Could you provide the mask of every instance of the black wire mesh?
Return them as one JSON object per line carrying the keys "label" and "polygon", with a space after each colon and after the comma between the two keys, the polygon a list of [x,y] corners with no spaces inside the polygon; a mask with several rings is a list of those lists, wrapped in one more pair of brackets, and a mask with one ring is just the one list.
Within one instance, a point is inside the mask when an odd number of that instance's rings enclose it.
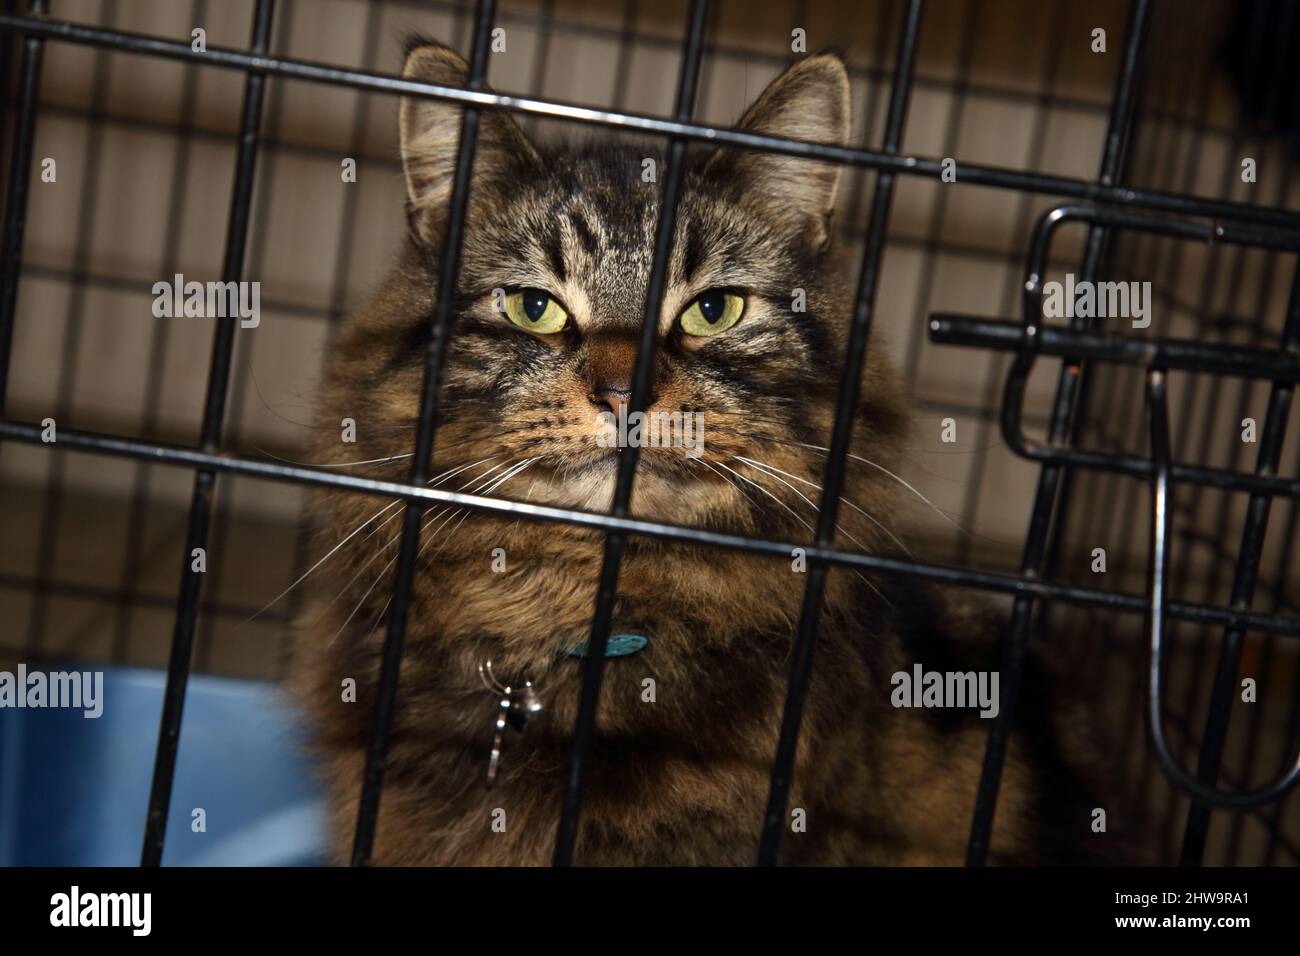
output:
{"label": "black wire mesh", "polygon": [[[620,49],[613,110],[483,92],[487,36],[496,19],[495,3],[478,2],[471,16],[472,79],[463,91],[377,74],[380,3],[368,10],[362,69],[329,66],[269,52],[287,46],[290,18],[280,11],[280,40],[271,46],[274,0],[256,0],[249,48],[193,51],[188,44],[115,29],[111,3],[100,28],[44,18],[45,3],[35,0],[24,17],[9,9],[0,21],[11,51],[20,51],[5,215],[3,285],[0,289],[0,412],[4,407],[20,275],[67,280],[72,285],[55,417],[62,417],[74,376],[85,289],[135,289],[131,282],[93,273],[88,244],[96,200],[94,179],[84,189],[71,268],[23,268],[21,258],[37,115],[81,115],[77,108],[37,102],[46,42],[85,44],[100,49],[85,154],[95,158],[98,131],[110,125],[178,136],[170,208],[180,210],[193,142],[225,139],[225,131],[196,128],[183,107],[178,125],[108,114],[104,103],[107,51],[169,58],[186,63],[185,101],[192,104],[200,66],[232,69],[245,85],[222,279],[238,279],[245,265],[258,194],[254,174],[261,153],[265,172],[282,153],[338,160],[335,151],[278,138],[280,80],[293,79],[363,91],[447,99],[466,106],[441,289],[452,288],[480,108],[668,137],[670,158],[632,405],[644,405],[684,147],[695,140],[842,162],[855,169],[848,232],[863,244],[855,308],[814,542],[764,541],[635,519],[627,514],[637,455],[623,457],[612,512],[594,514],[425,488],[450,301],[439,302],[428,360],[412,474],[404,485],[231,454],[229,436],[239,426],[239,405],[227,412],[228,396],[244,392],[232,318],[220,321],[213,344],[199,441],[192,446],[159,440],[157,422],[147,416],[137,437],[59,428],[34,575],[2,582],[33,592],[24,651],[37,656],[52,592],[64,462],[75,450],[135,460],[125,557],[112,659],[128,657],[127,593],[139,570],[152,463],[178,466],[195,474],[142,863],[159,864],[185,693],[197,643],[199,666],[210,665],[217,617],[246,617],[257,609],[204,599],[188,555],[230,533],[214,516],[230,510],[233,476],[338,488],[405,500],[406,509],[384,657],[379,708],[360,808],[352,862],[367,862],[379,807],[384,756],[396,692],[421,511],[433,503],[602,529],[607,541],[555,858],[558,865],[571,863],[623,542],[633,533],[788,558],[791,547],[805,547],[810,564],[759,855],[760,863],[775,863],[826,572],[834,564],[1007,594],[1013,601],[1003,664],[1002,705],[990,735],[971,828],[968,863],[983,863],[1027,644],[1053,614],[1070,607],[1139,625],[1144,617],[1181,619],[1201,626],[1200,654],[1220,646],[1197,774],[1204,787],[1222,779],[1237,791],[1255,776],[1257,747],[1242,773],[1220,773],[1230,716],[1228,705],[1248,630],[1266,635],[1267,655],[1300,633],[1300,618],[1284,594],[1294,540],[1300,479],[1279,465],[1291,392],[1298,376],[1294,301],[1281,338],[1265,337],[1258,322],[1250,344],[1192,338],[1133,338],[1101,333],[1086,319],[1065,327],[1039,324],[1032,297],[1040,291],[1057,227],[1078,220],[1088,226],[1080,272],[1086,280],[1115,271],[1115,241],[1153,233],[1189,242],[1268,249],[1269,261],[1300,250],[1300,216],[1286,208],[1285,186],[1270,205],[1208,198],[1193,191],[1194,172],[1147,184],[1131,181],[1133,138],[1154,10],[1151,0],[1133,1],[1106,119],[1100,170],[1094,181],[1038,172],[1047,140],[1047,103],[1097,114],[1102,108],[1058,92],[1060,52],[1048,49],[1037,93],[985,88],[971,79],[974,29],[965,29],[954,80],[916,76],[915,61],[924,10],[921,0],[880,5],[876,64],[854,74],[889,87],[879,149],[796,143],[690,121],[698,92],[708,89],[712,58],[755,54],[708,42],[708,4],[692,2],[681,38],[639,34],[636,3],[628,2],[620,30],[565,22],[547,5],[541,14],[505,14],[538,27],[616,38]],[[1012,365],[989,364],[986,409],[997,409],[996,384],[1005,380],[1000,412],[973,410],[983,432],[997,419],[1010,448],[1041,466],[1017,574],[971,567],[968,541],[959,544],[956,564],[895,559],[837,549],[833,536],[856,394],[874,317],[884,251],[909,244],[925,256],[903,368],[915,379],[923,327],[933,341],[1007,351]],[[1022,246],[1032,240],[1023,323],[936,313],[931,299],[949,192],[940,189],[923,238],[886,237],[894,193],[903,181],[941,179],[942,159],[903,152],[906,110],[916,90],[952,88],[956,106],[947,121],[943,156],[955,154],[971,93],[1038,105],[1026,169],[959,162],[959,184],[1017,193]],[[1061,578],[1061,555],[1092,514],[1119,510],[1072,506],[1076,485],[1094,494],[1098,475],[1139,495],[1146,484],[1250,494],[1230,592],[1200,603],[1165,598],[1163,571],[1148,590],[1106,590]],[[1223,382],[1222,376],[1272,382],[1256,464],[1201,465],[1207,454],[1182,456],[1189,440],[1174,440],[1175,455],[1091,450],[1097,416],[1086,410],[1120,392],[1106,377],[1123,364]],[[630,50],[637,44],[679,49],[676,107],[669,118],[624,111]],[[350,194],[335,254],[336,283],[325,308],[267,301],[268,310],[336,320],[345,313],[350,234],[360,210]],[[1285,549],[1271,585],[1271,608],[1255,611],[1252,603],[1273,496],[1289,503]],[[1176,151],[1182,131],[1190,157],[1212,124],[1177,112],[1182,98],[1171,94],[1151,112],[1172,131],[1158,150]],[[1045,420],[1024,409],[1025,386],[1038,356],[1063,359]],[[1193,803],[1183,840],[1183,862],[1198,862],[1205,852],[1210,800]],[[158,408],[168,332],[158,325],[151,340],[146,415]],[[1029,234],[1029,198],[1036,194],[1087,203],[1056,208]],[[1282,799],[1267,795],[1273,811],[1266,860],[1294,849],[1281,830]],[[0,439],[40,445],[40,426],[4,417]],[[983,493],[985,444],[980,441],[964,510],[969,516]],[[357,97],[349,147],[363,153],[370,96]],[[950,253],[1006,263],[1024,253],[944,246]],[[1172,724],[1185,732],[1199,711],[1189,695]],[[1045,37],[1061,43],[1064,4],[1055,6]],[[975,0],[963,10],[970,28],[987,10]],[[870,212],[859,215],[868,176],[875,177]],[[998,314],[1009,317],[1015,298],[1008,284]],[[1225,547],[1230,511],[1223,506],[1218,544]],[[1024,426],[1045,428],[1045,444],[1027,439]],[[866,126],[870,135],[881,105],[871,98]],[[1150,547],[1164,553],[1165,538],[1153,524]],[[268,239],[260,232],[251,238],[255,262]],[[190,20],[202,20],[207,4],[194,0]],[[1164,393],[1154,393],[1148,409],[1158,418]],[[1283,756],[1294,752],[1288,728],[1282,728]],[[1165,9],[1159,35],[1176,29]],[[1221,641],[1206,638],[1210,626],[1226,629]],[[1166,86],[1194,83],[1191,70]],[[459,4],[421,5],[460,13]],[[307,563],[299,542],[293,567]],[[270,122],[261,116],[270,87]],[[1231,853],[1239,854],[1239,815]],[[1164,764],[1179,759],[1159,745]]]}

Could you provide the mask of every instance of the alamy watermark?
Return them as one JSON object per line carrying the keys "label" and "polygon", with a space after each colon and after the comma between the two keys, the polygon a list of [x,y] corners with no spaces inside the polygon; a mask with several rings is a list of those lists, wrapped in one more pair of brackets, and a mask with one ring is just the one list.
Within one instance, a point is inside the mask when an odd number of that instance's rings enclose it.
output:
{"label": "alamy watermark", "polygon": [[134,937],[148,936],[151,932],[151,892],[98,893],[81,891],[79,886],[73,884],[68,893],[56,893],[51,898],[50,925],[54,927],[130,928]]}
{"label": "alamy watermark", "polygon": [[182,274],[176,273],[172,283],[160,281],[151,286],[154,299],[151,313],[157,318],[189,317],[206,318],[238,317],[242,328],[256,328],[260,322],[260,281],[222,282],[210,281],[206,283],[195,281],[186,282]]}
{"label": "alamy watermark", "polygon": [[617,414],[609,411],[598,413],[597,418],[597,442],[600,447],[676,447],[684,449],[687,458],[698,459],[704,454],[704,414],[697,412],[665,411],[628,413],[624,405],[619,407]]}
{"label": "alamy watermark", "polygon": [[1042,305],[1044,318],[1131,318],[1133,328],[1145,329],[1151,324],[1150,311],[1152,296],[1150,281],[1110,282],[1076,281],[1073,273],[1066,273],[1064,283],[1052,281],[1044,283]]}
{"label": "alamy watermark", "polygon": [[911,671],[897,671],[890,677],[893,688],[890,699],[893,707],[962,709],[978,707],[981,718],[996,718],[999,711],[999,672],[978,671],[925,671],[920,663],[915,663]]}
{"label": "alamy watermark", "polygon": [[27,665],[19,663],[15,672],[0,670],[0,708],[54,708],[81,709],[83,718],[98,719],[103,713],[103,671],[50,671],[28,671]]}

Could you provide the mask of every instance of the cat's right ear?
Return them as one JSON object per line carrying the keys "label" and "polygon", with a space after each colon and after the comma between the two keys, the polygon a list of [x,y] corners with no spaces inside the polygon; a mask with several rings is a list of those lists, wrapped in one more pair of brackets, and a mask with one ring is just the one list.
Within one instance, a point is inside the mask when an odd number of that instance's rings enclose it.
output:
{"label": "cat's right ear", "polygon": [[[412,232],[417,242],[435,249],[440,245],[456,166],[463,108],[452,102],[421,98],[402,97],[399,109],[400,145],[408,196],[408,214]],[[500,111],[482,111],[479,124],[474,169],[474,190],[526,173],[527,166],[539,161],[537,152],[511,117]],[[456,51],[432,41],[421,40],[409,46],[402,74],[405,79],[447,86],[465,87],[470,67]]]}
{"label": "cat's right ear", "polygon": [[[736,129],[759,134],[844,146],[849,135],[851,106],[848,74],[843,59],[835,53],[824,53],[801,59],[772,81],[741,118]],[[730,181],[741,183],[743,193],[779,213],[792,227],[800,229],[817,248],[823,248],[830,239],[830,221],[835,203],[841,168],[835,164],[811,161],[779,154],[723,148],[710,158],[707,168]]]}

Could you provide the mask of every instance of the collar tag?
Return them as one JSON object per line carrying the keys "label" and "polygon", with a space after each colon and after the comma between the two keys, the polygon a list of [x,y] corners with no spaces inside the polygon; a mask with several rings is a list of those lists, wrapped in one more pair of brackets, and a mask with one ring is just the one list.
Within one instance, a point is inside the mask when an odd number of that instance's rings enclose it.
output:
{"label": "collar tag", "polygon": [[[613,634],[608,637],[605,658],[629,656],[640,651],[648,644],[647,638],[638,634],[623,633]],[[583,658],[587,657],[587,645],[585,641],[566,650],[567,656]]]}

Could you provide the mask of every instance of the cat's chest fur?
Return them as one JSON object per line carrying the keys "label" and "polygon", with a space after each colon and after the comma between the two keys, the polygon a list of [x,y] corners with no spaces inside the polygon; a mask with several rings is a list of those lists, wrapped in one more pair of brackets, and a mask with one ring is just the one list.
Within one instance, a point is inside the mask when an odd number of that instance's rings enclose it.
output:
{"label": "cat's chest fur", "polygon": [[[412,595],[411,619],[386,780],[378,862],[547,864],[566,780],[584,662],[564,651],[589,638],[603,546],[599,536],[533,532],[511,537],[485,523],[462,538],[461,548],[484,556],[475,561],[462,552],[422,564]],[[769,559],[658,547],[628,549],[620,577],[613,629],[647,637],[643,651],[606,661],[579,847],[591,863],[752,863],[784,704],[790,646],[805,576]],[[859,700],[870,677],[860,644],[844,633],[852,620],[833,610],[825,615],[820,664],[808,696],[793,805],[825,814],[860,786],[866,730]],[[345,672],[362,674],[357,712],[332,704],[317,709],[349,744],[354,754],[340,790],[345,815],[356,807],[349,789],[370,727],[363,718],[374,695],[381,635],[354,626],[343,639],[328,687]],[[532,681],[544,708],[522,728],[504,732],[499,778],[489,790],[486,778],[500,698],[483,686],[477,668],[488,659],[501,683]],[[505,546],[504,570],[492,571],[491,542]],[[865,821],[843,818],[839,829],[858,830]],[[836,846],[851,846],[842,831]]]}

